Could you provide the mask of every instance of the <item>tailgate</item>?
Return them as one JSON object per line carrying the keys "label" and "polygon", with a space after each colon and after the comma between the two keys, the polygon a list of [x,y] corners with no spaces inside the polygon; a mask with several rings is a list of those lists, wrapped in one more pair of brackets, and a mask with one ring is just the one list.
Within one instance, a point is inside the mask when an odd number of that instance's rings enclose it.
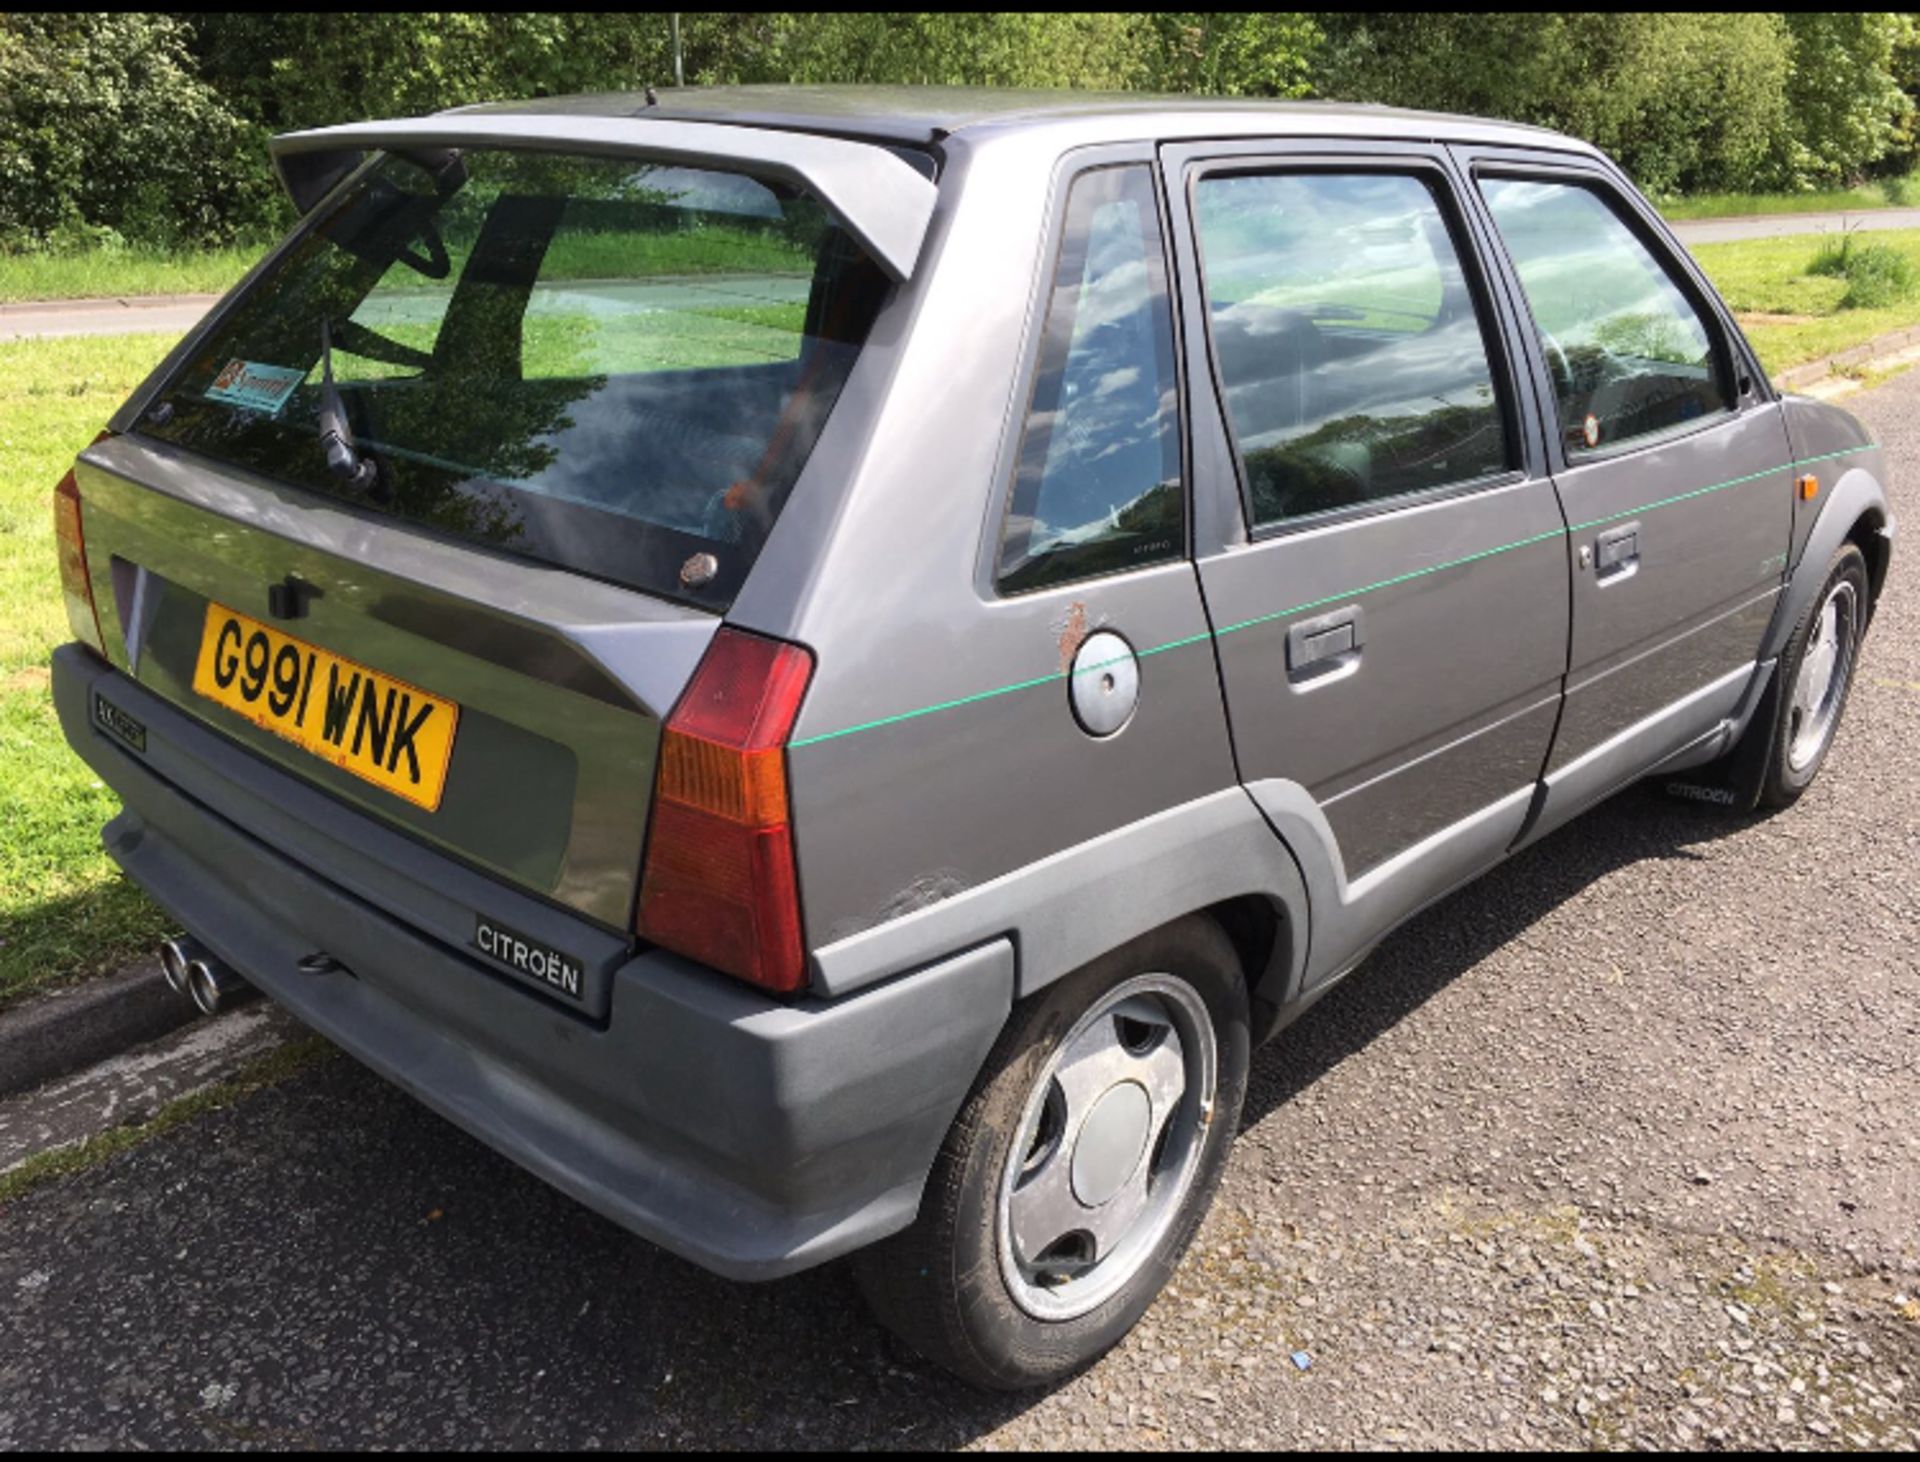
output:
{"label": "tailgate", "polygon": [[[121,436],[89,448],[77,467],[94,593],[111,659],[145,687],[240,745],[398,830],[617,930],[629,928],[661,724],[720,622],[716,615],[539,564],[475,548],[150,441]],[[453,723],[441,783],[436,744],[423,774],[433,796],[380,776],[369,755],[372,731],[398,732],[365,715],[358,758],[348,756],[353,730],[330,726],[340,750],[330,757],[317,712],[301,724],[268,714],[271,688],[245,702],[231,691],[219,700],[206,672],[217,631],[235,621],[322,680],[331,669],[337,689],[358,675],[406,705],[413,696]],[[240,629],[227,629],[226,655],[244,647]]]}

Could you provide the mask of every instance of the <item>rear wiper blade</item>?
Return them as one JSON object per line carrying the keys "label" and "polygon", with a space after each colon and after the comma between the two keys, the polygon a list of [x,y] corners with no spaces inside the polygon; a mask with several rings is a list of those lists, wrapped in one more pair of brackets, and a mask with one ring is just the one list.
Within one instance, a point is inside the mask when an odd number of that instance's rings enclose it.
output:
{"label": "rear wiper blade", "polygon": [[343,400],[335,383],[332,367],[330,323],[323,317],[321,325],[323,375],[317,416],[320,440],[329,470],[351,491],[373,496],[380,474],[375,463],[359,451],[348,420]]}

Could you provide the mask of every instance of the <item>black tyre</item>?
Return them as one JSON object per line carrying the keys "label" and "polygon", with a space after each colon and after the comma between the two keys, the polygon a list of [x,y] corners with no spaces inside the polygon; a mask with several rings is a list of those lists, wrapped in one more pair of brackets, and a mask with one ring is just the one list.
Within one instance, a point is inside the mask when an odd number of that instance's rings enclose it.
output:
{"label": "black tyre", "polygon": [[1860,548],[1848,542],[1831,559],[1822,588],[1791,635],[1777,674],[1776,712],[1766,732],[1770,736],[1759,794],[1760,805],[1776,808],[1788,807],[1810,786],[1824,762],[1841,722],[1870,608],[1868,568]]}
{"label": "black tyre", "polygon": [[876,1316],[923,1356],[977,1385],[1010,1391],[1058,1382],[1085,1366],[1127,1334],[1163,1287],[1212,1202],[1244,1100],[1249,1056],[1248,998],[1237,955],[1217,923],[1195,915],[1143,937],[1053,984],[1018,1006],[943,1144],[912,1227],[855,1257],[855,1275]]}

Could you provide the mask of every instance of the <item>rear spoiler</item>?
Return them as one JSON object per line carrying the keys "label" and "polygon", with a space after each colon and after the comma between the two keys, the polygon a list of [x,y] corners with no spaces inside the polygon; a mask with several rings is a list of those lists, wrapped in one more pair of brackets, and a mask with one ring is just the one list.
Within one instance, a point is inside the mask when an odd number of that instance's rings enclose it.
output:
{"label": "rear spoiler", "polygon": [[938,194],[934,183],[884,146],[871,143],[768,128],[633,117],[538,114],[453,114],[427,118],[359,123],[286,134],[273,138],[268,146],[283,186],[304,215],[357,167],[371,150],[478,146],[569,151],[609,156],[633,156],[697,166],[744,168],[802,186],[817,198],[897,282],[912,275]]}

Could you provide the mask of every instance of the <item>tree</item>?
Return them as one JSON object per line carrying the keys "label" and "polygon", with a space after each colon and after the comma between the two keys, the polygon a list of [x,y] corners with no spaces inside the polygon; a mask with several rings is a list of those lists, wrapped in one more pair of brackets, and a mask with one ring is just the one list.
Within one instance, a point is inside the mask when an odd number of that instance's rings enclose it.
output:
{"label": "tree", "polygon": [[744,25],[740,16],[711,36],[699,65],[700,79],[753,82],[956,85],[1114,89],[1138,85],[1145,75],[1149,48],[1146,26],[1134,15],[1118,13],[823,12],[771,14]]}
{"label": "tree", "polygon": [[1793,125],[1781,163],[1797,181],[1808,184],[1852,181],[1896,147],[1915,105],[1894,75],[1895,57],[1914,41],[1913,16],[1888,13],[1788,12],[1784,20],[1793,38],[1790,102]]}
{"label": "tree", "polygon": [[1325,34],[1315,17],[1306,13],[1275,12],[1161,13],[1152,16],[1156,52],[1150,84],[1156,90],[1236,96],[1298,98],[1314,94],[1316,68],[1325,47]]}
{"label": "tree", "polygon": [[238,223],[265,207],[274,187],[251,148],[248,128],[195,70],[184,23],[155,14],[0,13],[0,243],[11,248],[46,241],[126,238],[192,244],[228,239]]}
{"label": "tree", "polygon": [[1607,149],[1650,191],[1755,186],[1769,181],[1788,122],[1785,99],[1792,39],[1778,15],[1665,13],[1426,13],[1329,14],[1321,19],[1329,41],[1323,94],[1529,122],[1571,132]]}

